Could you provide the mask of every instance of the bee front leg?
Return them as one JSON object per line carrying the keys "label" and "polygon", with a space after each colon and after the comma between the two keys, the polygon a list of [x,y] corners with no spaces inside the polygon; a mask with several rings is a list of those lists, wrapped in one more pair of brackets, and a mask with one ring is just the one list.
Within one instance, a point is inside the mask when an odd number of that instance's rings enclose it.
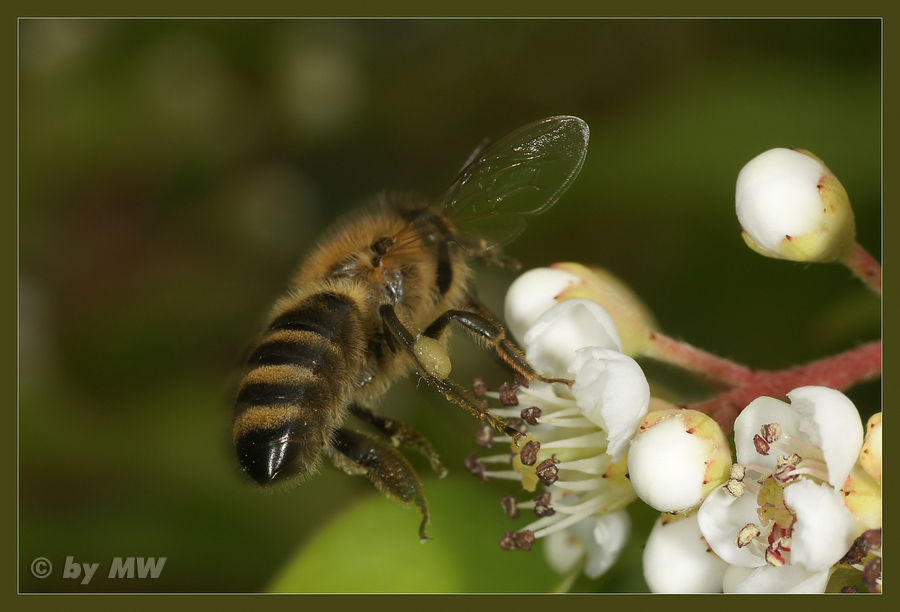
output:
{"label": "bee front leg", "polygon": [[447,469],[441,464],[437,452],[423,434],[414,428],[400,421],[378,415],[370,409],[358,404],[350,404],[349,411],[365,422],[371,425],[391,439],[392,443],[410,448],[420,453],[428,459],[434,471],[442,478],[447,475]]}
{"label": "bee front leg", "polygon": [[518,374],[527,380],[555,384],[565,384],[571,388],[573,381],[565,378],[545,376],[537,372],[527,360],[522,352],[508,337],[505,329],[486,308],[475,297],[470,297],[465,309],[446,311],[425,330],[424,335],[437,340],[452,321],[458,322],[477,339],[491,349]]}
{"label": "bee front leg", "polygon": [[427,541],[426,527],[429,521],[429,515],[427,501],[422,491],[422,484],[414,469],[400,452],[391,446],[364,434],[346,429],[340,429],[335,432],[330,445],[325,452],[336,466],[351,475],[366,475],[375,486],[382,493],[405,504],[415,504],[422,518],[419,529],[419,537],[422,542]]}
{"label": "bee front leg", "polygon": [[383,324],[385,336],[392,347],[396,341],[413,358],[420,376],[433,385],[449,400],[467,410],[499,431],[513,435],[517,432],[509,426],[505,420],[491,413],[486,406],[463,387],[447,378],[450,367],[449,359],[437,340],[425,335],[415,336],[403,325],[391,304],[383,304],[379,310]]}

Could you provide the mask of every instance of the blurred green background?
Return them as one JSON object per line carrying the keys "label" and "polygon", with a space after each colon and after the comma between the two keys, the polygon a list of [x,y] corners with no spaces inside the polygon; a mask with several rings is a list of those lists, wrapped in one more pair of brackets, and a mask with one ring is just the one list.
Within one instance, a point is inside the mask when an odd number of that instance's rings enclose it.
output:
{"label": "blurred green background", "polygon": [[[844,183],[855,206],[860,243],[881,259],[881,22],[871,20],[20,20],[20,224],[19,585],[21,591],[235,592],[282,588],[305,591],[542,591],[557,582],[540,551],[503,553],[495,542],[511,524],[497,502],[516,488],[504,483],[483,484],[464,472],[462,460],[475,449],[473,419],[412,379],[392,390],[382,409],[427,432],[452,472],[447,481],[436,480],[416,456],[433,512],[430,543],[417,543],[417,514],[380,498],[367,482],[325,467],[320,475],[286,492],[262,493],[242,480],[230,451],[228,389],[235,361],[301,256],[328,221],[381,189],[405,189],[437,197],[483,137],[497,138],[539,117],[570,113],[586,119],[593,133],[581,176],[556,207],[535,220],[508,252],[528,267],[569,260],[606,265],[641,293],[669,334],[754,367],[779,368],[808,361],[880,336],[880,302],[840,266],[791,264],[760,258],[744,246],[733,210],[735,179],[744,162],[776,145],[808,148],[824,160]],[[633,540],[619,563],[598,582],[578,581],[575,590],[642,591],[640,550],[654,515],[635,503]],[[465,383],[478,374],[498,384],[509,376],[460,335],[454,345],[454,378]],[[114,557],[167,557],[158,579],[108,579]],[[485,268],[479,272],[481,296],[498,311],[512,274]],[[649,367],[660,389],[695,399],[704,391],[664,368]],[[88,585],[62,577],[67,558],[100,566]],[[849,393],[867,414],[880,407],[880,384],[871,382]],[[29,569],[37,556],[54,564],[50,577],[38,580]]]}

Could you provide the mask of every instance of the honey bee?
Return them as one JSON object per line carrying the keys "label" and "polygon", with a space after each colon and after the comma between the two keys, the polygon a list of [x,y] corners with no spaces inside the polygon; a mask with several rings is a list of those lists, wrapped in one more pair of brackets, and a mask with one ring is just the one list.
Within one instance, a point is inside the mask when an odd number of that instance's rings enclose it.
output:
{"label": "honey bee", "polygon": [[[371,407],[395,380],[413,370],[448,399],[499,430],[511,432],[504,420],[488,412],[472,392],[448,378],[447,328],[455,322],[496,353],[523,380],[570,384],[566,379],[542,376],[534,370],[500,324],[476,296],[468,262],[476,256],[495,263],[504,261],[498,250],[524,230],[524,216],[544,212],[560,198],[582,168],[590,132],[584,120],[570,116],[554,116],[527,125],[472,156],[442,196],[432,203],[409,195],[383,194],[367,209],[338,223],[317,245],[295,274],[287,292],[273,306],[263,332],[252,347],[236,393],[233,416],[233,442],[242,470],[262,486],[316,472],[323,455],[348,474],[366,475],[381,492],[407,505],[415,504],[421,514],[420,539],[427,540],[428,508],[419,476],[397,447],[405,447],[424,455],[441,477],[446,473],[434,448],[420,432],[399,421],[378,415]],[[382,435],[375,436],[343,426],[350,413]]]}

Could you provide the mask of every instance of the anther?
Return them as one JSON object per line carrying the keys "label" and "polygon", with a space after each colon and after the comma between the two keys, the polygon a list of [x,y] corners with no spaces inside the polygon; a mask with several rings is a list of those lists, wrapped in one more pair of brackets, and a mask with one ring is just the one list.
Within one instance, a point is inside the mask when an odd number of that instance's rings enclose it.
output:
{"label": "anther", "polygon": [[518,399],[516,393],[518,387],[514,385],[510,385],[509,383],[503,383],[499,390],[499,400],[502,405],[507,406],[514,406],[518,405]]}
{"label": "anther", "polygon": [[464,460],[464,467],[474,475],[484,482],[488,482],[488,478],[485,474],[485,467],[484,463],[480,461],[477,453],[473,453]]}
{"label": "anther", "polygon": [[735,539],[735,543],[739,548],[743,548],[753,542],[761,533],[759,527],[752,523],[748,523],[739,531]]}
{"label": "anther", "polygon": [[732,497],[737,498],[741,497],[743,495],[745,487],[743,483],[739,480],[731,479],[726,482],[725,489]]}
{"label": "anther", "polygon": [[540,481],[546,486],[552,485],[554,483],[558,480],[558,468],[556,467],[559,462],[554,456],[541,462],[536,468],[536,474]]}
{"label": "anther", "polygon": [[520,453],[520,458],[523,464],[523,465],[530,466],[536,462],[537,454],[540,449],[540,443],[535,440],[530,440],[525,444]]}
{"label": "anther", "polygon": [[533,511],[536,516],[540,518],[555,515],[555,510],[550,505],[551,497],[551,493],[545,493],[533,499],[535,505]]}
{"label": "anther", "polygon": [[521,411],[521,417],[527,424],[532,425],[537,425],[539,419],[542,413],[541,409],[536,406],[532,406]]}
{"label": "anther", "polygon": [[482,378],[475,378],[473,382],[473,391],[475,396],[478,397],[482,396],[485,393],[491,389]]}
{"label": "anther", "polygon": [[488,423],[483,423],[480,427],[476,435],[476,442],[480,447],[487,448],[492,448],[494,439],[493,436],[493,429]]}
{"label": "anther", "polygon": [[522,550],[530,550],[535,540],[534,533],[530,530],[524,530],[513,535],[514,539],[518,548]]}
{"label": "anther", "polygon": [[511,496],[504,496],[501,500],[501,506],[507,515],[511,519],[515,519],[519,517],[519,511],[515,499]]}
{"label": "anther", "polygon": [[760,430],[760,433],[767,443],[771,444],[777,441],[782,436],[782,427],[777,423],[770,423],[762,426]]}

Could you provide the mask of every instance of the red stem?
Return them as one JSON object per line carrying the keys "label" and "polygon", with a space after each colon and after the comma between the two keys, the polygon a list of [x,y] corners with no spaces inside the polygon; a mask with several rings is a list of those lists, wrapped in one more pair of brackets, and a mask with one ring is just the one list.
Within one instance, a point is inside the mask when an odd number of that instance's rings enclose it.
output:
{"label": "red stem", "polygon": [[720,382],[732,387],[747,384],[753,381],[754,371],[744,366],[673,339],[658,332],[651,331],[646,352],[646,356],[665,362],[710,379]]}
{"label": "red stem", "polygon": [[873,290],[880,295],[882,294],[882,270],[880,265],[859,243],[855,243],[853,249],[840,261],[846,266],[858,277],[866,283]]}
{"label": "red stem", "polygon": [[880,376],[882,369],[882,340],[877,340],[840,354],[801,366],[779,371],[754,371],[746,384],[712,398],[687,407],[705,413],[714,418],[724,431],[730,431],[737,416],[755,398],[762,396],[781,398],[794,389],[802,386],[819,385],[842,391],[856,383]]}

